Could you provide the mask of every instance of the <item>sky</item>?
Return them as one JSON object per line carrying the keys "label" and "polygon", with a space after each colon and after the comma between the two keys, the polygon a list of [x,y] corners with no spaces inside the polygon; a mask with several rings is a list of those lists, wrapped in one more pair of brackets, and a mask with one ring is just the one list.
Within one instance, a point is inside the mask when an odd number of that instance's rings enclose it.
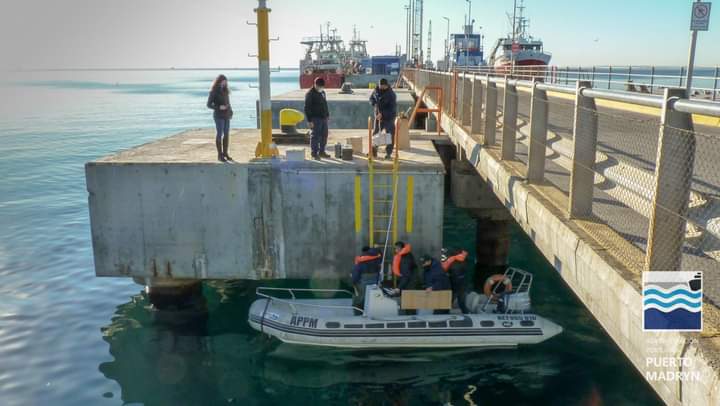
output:
{"label": "sky", "polygon": [[[257,53],[256,27],[245,22],[255,20],[255,0],[0,0],[0,69],[35,68],[152,68],[185,67],[256,67],[257,60],[247,55]],[[529,33],[544,40],[545,49],[553,54],[551,65],[683,65],[687,63],[691,0],[526,0],[526,15],[530,20]],[[270,15],[270,36],[280,38],[271,44],[271,66],[296,67],[303,54],[303,47],[298,43],[303,36],[318,35],[321,25],[330,20],[344,38],[351,39],[354,24],[367,42],[371,54],[393,54],[397,45],[405,46],[405,6],[409,0],[268,0]],[[447,28],[444,16],[450,18],[450,32],[461,32],[468,5],[467,0],[425,0],[424,33],[426,38],[428,21],[432,20],[432,55],[434,60],[441,59]],[[510,31],[507,14],[512,8],[513,0],[474,0],[472,4],[472,19],[486,37],[485,47],[490,48],[494,40]],[[710,31],[698,33],[697,65],[720,65],[720,1],[711,12]]]}

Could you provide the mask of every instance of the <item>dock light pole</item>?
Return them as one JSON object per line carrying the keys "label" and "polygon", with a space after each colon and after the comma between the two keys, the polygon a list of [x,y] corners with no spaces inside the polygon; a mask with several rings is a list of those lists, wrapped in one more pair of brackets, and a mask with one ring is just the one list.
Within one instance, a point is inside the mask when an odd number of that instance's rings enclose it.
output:
{"label": "dock light pole", "polygon": [[260,158],[270,158],[273,154],[271,149],[272,137],[272,118],[270,94],[269,40],[269,30],[268,17],[270,10],[266,5],[266,0],[258,0],[258,7],[254,10],[257,15],[258,60],[260,104],[260,117],[261,139],[256,148],[255,155]]}

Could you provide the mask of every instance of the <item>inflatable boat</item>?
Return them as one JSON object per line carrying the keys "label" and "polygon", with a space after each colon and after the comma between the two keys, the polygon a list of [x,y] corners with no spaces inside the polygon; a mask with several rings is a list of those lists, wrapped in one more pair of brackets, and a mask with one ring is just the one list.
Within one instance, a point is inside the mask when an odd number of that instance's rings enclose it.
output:
{"label": "inflatable boat", "polygon": [[[374,285],[367,288],[363,308],[354,307],[352,303],[352,292],[345,290],[323,289],[299,289],[258,287],[256,293],[259,297],[250,307],[248,321],[252,328],[287,343],[348,348],[388,348],[407,347],[416,348],[471,347],[503,348],[540,343],[562,332],[562,327],[530,311],[529,291],[532,283],[532,275],[516,268],[509,268],[504,275],[514,281],[512,290],[503,294],[499,302],[485,295],[474,292],[466,296],[466,304],[471,313],[463,314],[454,308],[449,314],[432,314],[432,310],[420,310],[414,315],[401,314],[399,297],[393,297],[390,290]],[[312,293],[313,298],[298,298]]]}

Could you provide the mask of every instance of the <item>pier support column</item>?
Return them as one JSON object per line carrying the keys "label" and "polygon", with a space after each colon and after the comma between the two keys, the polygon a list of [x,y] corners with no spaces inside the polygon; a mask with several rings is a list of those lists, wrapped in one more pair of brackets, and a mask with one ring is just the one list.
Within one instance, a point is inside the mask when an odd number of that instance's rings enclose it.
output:
{"label": "pier support column", "polygon": [[146,278],[134,277],[134,282],[145,286],[145,291],[151,304],[158,310],[178,310],[196,308],[204,303],[204,299],[202,293],[202,284],[200,280],[182,279]]}
{"label": "pier support column", "polygon": [[493,274],[502,274],[506,269],[508,265],[508,257],[510,246],[510,220],[494,219],[490,217],[476,217],[476,266],[474,278],[474,285],[477,291],[481,291],[487,277]]}
{"label": "pier support column", "polygon": [[483,98],[482,83],[479,78],[475,77],[472,87],[471,106],[471,116],[470,120],[471,134],[481,134],[483,127],[483,117],[482,110]]}
{"label": "pier support column", "polygon": [[456,159],[451,161],[450,170],[450,194],[454,205],[459,208],[466,209],[471,216],[477,221],[476,238],[476,248],[477,265],[475,275],[476,286],[482,288],[482,284],[489,275],[504,272],[508,262],[508,255],[510,244],[510,222],[512,218],[508,210],[497,198],[487,183],[478,175],[476,170],[468,161]]}
{"label": "pier support column", "polygon": [[489,218],[495,220],[508,220],[511,218],[509,213],[505,207],[497,198],[492,190],[487,183],[483,181],[471,163],[465,159],[461,159],[462,155],[456,154],[457,159],[453,159],[450,163],[451,187],[451,199],[456,207],[467,209],[471,212],[474,217],[478,217]]}
{"label": "pier support column", "polygon": [[598,120],[595,99],[583,96],[583,89],[591,87],[591,83],[587,81],[576,81],[576,90],[573,133],[573,152],[568,211],[571,218],[582,218],[590,216],[592,211],[594,180],[594,171],[596,155]]}
{"label": "pier support column", "polygon": [[546,91],[537,88],[537,82],[534,82],[531,93],[530,120],[530,134],[528,152],[528,161],[526,177],[529,183],[538,183],[542,181],[544,177],[546,150],[548,115],[548,104]]}
{"label": "pier support column", "polygon": [[461,124],[464,126],[469,126],[471,123],[472,112],[471,108],[472,98],[472,82],[470,78],[466,75],[463,80],[462,107],[462,111]]}
{"label": "pier support column", "polygon": [[506,160],[513,160],[515,157],[517,123],[518,111],[518,94],[515,86],[509,84],[506,77],[504,87],[503,118],[502,140],[501,149],[501,159]]}
{"label": "pier support column", "polygon": [[694,162],[696,143],[691,114],[674,111],[672,104],[675,100],[688,97],[685,89],[665,89],[656,162],[654,194],[648,234],[648,245],[645,268],[646,271],[675,271],[680,269],[686,222]]}
{"label": "pier support column", "polygon": [[497,99],[498,94],[496,84],[490,82],[489,75],[486,82],[487,84],[485,94],[485,117],[484,124],[483,145],[494,145],[495,143],[497,112]]}

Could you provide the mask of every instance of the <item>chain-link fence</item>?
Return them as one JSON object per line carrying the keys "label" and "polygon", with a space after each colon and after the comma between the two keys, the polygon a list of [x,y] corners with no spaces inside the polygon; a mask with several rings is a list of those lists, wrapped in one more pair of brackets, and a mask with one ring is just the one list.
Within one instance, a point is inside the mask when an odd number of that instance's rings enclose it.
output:
{"label": "chain-link fence", "polygon": [[[601,247],[631,271],[660,270],[706,271],[706,297],[720,304],[720,283],[711,283],[720,279],[720,117],[697,114],[694,126],[691,110],[674,108],[679,90],[669,90],[666,95],[618,102],[613,94],[591,97],[582,90],[483,76],[421,71],[415,71],[410,81],[418,88],[430,85],[442,86],[445,95],[443,110],[468,133],[468,111],[467,88],[481,86],[469,104],[480,102],[482,119],[495,125],[483,125],[481,134],[474,138],[482,144],[499,148],[501,159],[524,163],[526,180],[534,184],[549,184],[563,193],[554,195],[554,203],[565,211]],[[590,83],[578,82],[576,86],[590,88]],[[497,107],[496,118],[492,113],[493,102]],[[497,92],[488,91],[490,87],[497,87]]]}

